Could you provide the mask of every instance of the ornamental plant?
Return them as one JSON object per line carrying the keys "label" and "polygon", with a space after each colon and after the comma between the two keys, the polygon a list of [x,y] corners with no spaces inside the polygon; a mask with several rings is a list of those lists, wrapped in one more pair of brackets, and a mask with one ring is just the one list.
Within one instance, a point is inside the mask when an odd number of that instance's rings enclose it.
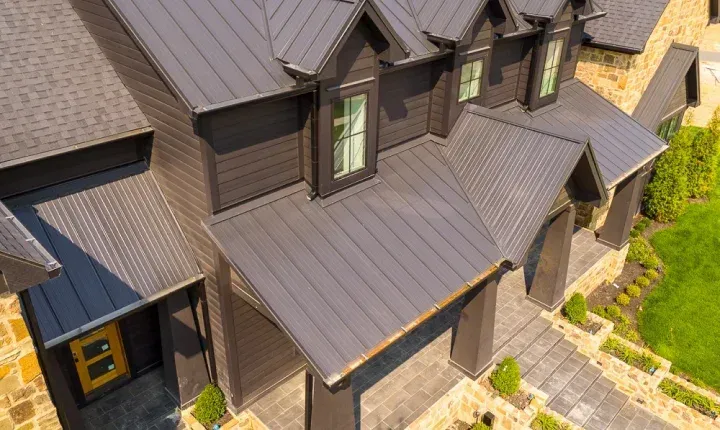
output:
{"label": "ornamental plant", "polygon": [[210,427],[211,426],[223,417],[226,411],[226,400],[222,391],[215,385],[209,384],[203,389],[196,402],[193,414],[198,421],[206,427]]}
{"label": "ornamental plant", "polygon": [[587,319],[587,305],[585,297],[579,293],[574,293],[564,306],[564,316],[573,324],[584,324]]}
{"label": "ornamental plant", "polygon": [[635,237],[630,239],[629,243],[630,243],[627,256],[625,261],[632,262],[641,262],[653,257],[653,251],[650,244],[645,238],[641,237]]}
{"label": "ornamental plant", "polygon": [[630,297],[639,297],[641,293],[641,290],[639,286],[634,284],[631,284],[627,286],[625,290],[627,295]]}
{"label": "ornamental plant", "polygon": [[630,297],[626,294],[625,293],[621,293],[616,297],[616,301],[619,305],[624,306],[625,306],[629,305],[630,301]]}
{"label": "ornamental plant", "polygon": [[649,269],[646,271],[644,276],[651,281],[658,278],[659,274],[655,269]]}
{"label": "ornamental plant", "polygon": [[521,378],[520,368],[514,357],[509,356],[504,359],[492,373],[489,378],[492,386],[503,396],[511,396],[519,390]]}
{"label": "ornamental plant", "polygon": [[650,279],[649,279],[645,276],[640,276],[635,280],[635,284],[641,288],[645,288],[649,286],[650,284]]}
{"label": "ornamental plant", "polygon": [[606,307],[606,311],[608,315],[609,316],[614,320],[620,318],[621,314],[622,315],[621,311],[619,307],[615,305],[610,305]]}
{"label": "ornamental plant", "polygon": [[542,412],[540,412],[532,422],[530,426],[531,430],[566,430],[570,428],[566,423],[563,423],[553,416]]}
{"label": "ornamental plant", "polygon": [[647,269],[656,269],[660,266],[660,262],[658,258],[654,255],[650,255],[641,261],[642,266],[646,268]]}
{"label": "ornamental plant", "polygon": [[688,180],[688,168],[691,158],[691,149],[696,133],[684,126],[671,140],[669,149],[662,154],[657,161],[651,182],[647,185],[644,200],[646,215],[660,222],[671,222],[684,212],[688,204],[687,200],[690,195]]}

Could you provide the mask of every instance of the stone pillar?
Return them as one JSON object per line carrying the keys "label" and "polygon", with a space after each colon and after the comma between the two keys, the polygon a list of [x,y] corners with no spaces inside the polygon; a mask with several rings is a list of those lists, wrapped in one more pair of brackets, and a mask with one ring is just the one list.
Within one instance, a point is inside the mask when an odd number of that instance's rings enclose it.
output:
{"label": "stone pillar", "polygon": [[648,173],[637,173],[616,187],[615,194],[605,223],[599,231],[598,241],[616,250],[620,249],[628,243],[630,231],[632,228],[632,223],[638,206],[639,200],[642,196],[642,189],[645,182],[645,178]]}
{"label": "stone pillar", "polygon": [[22,428],[27,429],[61,429],[56,410],[51,400],[32,340],[22,314],[19,300],[17,294],[5,293],[0,296],[0,429]]}
{"label": "stone pillar", "polygon": [[324,384],[322,380],[309,373],[310,377],[306,377],[306,384],[312,384],[312,401],[306,401],[306,429],[308,422],[310,425],[308,430],[351,430],[355,429],[355,414],[354,403],[351,380],[349,376],[344,379],[336,386],[331,388]]}
{"label": "stone pillar", "polygon": [[181,290],[172,294],[158,304],[159,317],[166,389],[180,406],[184,407],[195,399],[209,382],[209,377],[200,341],[200,335],[190,302],[187,290]]}
{"label": "stone pillar", "polygon": [[575,207],[571,205],[553,220],[548,228],[528,297],[532,301],[549,311],[556,309],[564,300],[573,230],[575,217]]}
{"label": "stone pillar", "polygon": [[493,351],[493,342],[498,281],[498,273],[486,280],[482,284],[465,295],[457,331],[453,342],[450,363],[473,379],[477,379],[492,363]]}

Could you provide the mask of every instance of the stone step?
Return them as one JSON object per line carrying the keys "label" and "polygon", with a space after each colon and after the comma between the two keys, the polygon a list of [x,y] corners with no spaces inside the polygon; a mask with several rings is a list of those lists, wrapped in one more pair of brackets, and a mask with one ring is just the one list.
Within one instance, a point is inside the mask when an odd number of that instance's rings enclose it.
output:
{"label": "stone step", "polygon": [[570,357],[573,352],[577,350],[577,346],[568,340],[563,338],[553,347],[547,355],[528,372],[523,377],[529,384],[535,387],[541,387],[544,382]]}
{"label": "stone step", "polygon": [[584,427],[589,430],[606,430],[610,425],[624,406],[629,400],[629,396],[616,389],[610,391],[591,418],[587,421]]}
{"label": "stone step", "polygon": [[561,391],[548,402],[548,407],[564,416],[568,416],[569,413],[595,381],[600,376],[602,372],[600,368],[593,366],[588,360],[584,365],[572,378]]}
{"label": "stone step", "polygon": [[648,411],[628,401],[623,407],[609,426],[608,430],[628,430],[675,429],[677,428],[667,423]]}
{"label": "stone step", "polygon": [[558,330],[551,328],[543,332],[540,337],[536,339],[534,343],[523,352],[517,359],[519,365],[523,376],[527,375],[535,366],[543,360],[546,356],[563,338],[564,334]]}
{"label": "stone step", "polygon": [[518,357],[533,344],[533,342],[552,326],[551,322],[544,318],[540,317],[536,317],[525,327],[507,342],[495,355],[495,361],[498,363],[508,356]]}
{"label": "stone step", "polygon": [[548,402],[550,402],[565,389],[566,386],[571,382],[573,378],[589,361],[587,357],[575,350],[552,374],[547,379],[539,388],[542,391],[548,395]]}
{"label": "stone step", "polygon": [[584,426],[596,412],[610,392],[615,389],[615,384],[604,376],[600,375],[582,396],[569,412],[567,416],[569,420],[580,426]]}

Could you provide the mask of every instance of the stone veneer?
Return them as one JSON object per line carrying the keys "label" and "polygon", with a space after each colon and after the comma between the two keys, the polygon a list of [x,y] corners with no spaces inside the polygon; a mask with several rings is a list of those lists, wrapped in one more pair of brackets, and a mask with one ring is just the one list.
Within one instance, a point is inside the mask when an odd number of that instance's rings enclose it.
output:
{"label": "stone veneer", "polygon": [[587,203],[578,203],[577,206],[575,224],[588,229],[595,231],[602,227],[606,221],[610,206],[612,202],[616,188],[614,188],[608,191],[608,198],[605,204],[599,207],[596,207]]}
{"label": "stone veneer", "polygon": [[571,295],[577,292],[587,296],[595,290],[599,286],[607,282],[612,282],[621,274],[625,264],[625,260],[629,249],[629,244],[618,250],[611,249],[602,257],[571,284],[566,287],[565,294],[565,298],[569,299]]}
{"label": "stone veneer", "polygon": [[629,54],[585,46],[582,47],[577,68],[576,77],[627,113],[632,114],[666,52],[673,42],[697,46],[709,21],[709,7],[708,0],[670,0],[646,45],[644,52],[640,54]]}
{"label": "stone veneer", "polygon": [[36,352],[21,312],[20,302],[16,294],[0,294],[0,430],[19,429],[41,429],[48,430],[61,428],[54,405],[51,400],[41,371]]}

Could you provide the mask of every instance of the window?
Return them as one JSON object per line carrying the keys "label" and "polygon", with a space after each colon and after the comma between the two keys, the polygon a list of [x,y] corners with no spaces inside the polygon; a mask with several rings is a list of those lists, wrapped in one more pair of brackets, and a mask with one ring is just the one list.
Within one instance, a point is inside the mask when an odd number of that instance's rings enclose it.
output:
{"label": "window", "polygon": [[333,179],[338,179],[365,168],[366,162],[367,94],[361,94],[334,101],[333,106],[333,152],[334,156],[333,171]]}
{"label": "window", "polygon": [[658,128],[656,134],[662,139],[666,141],[670,141],[677,131],[680,116],[677,115],[662,122]]}
{"label": "window", "polygon": [[550,41],[547,48],[546,58],[544,64],[540,92],[540,98],[553,94],[557,90],[557,86],[564,43],[564,39]]}
{"label": "window", "polygon": [[464,64],[461,69],[461,74],[459,94],[459,102],[463,102],[477,97],[480,95],[483,67],[483,60],[479,60],[473,62]]}

